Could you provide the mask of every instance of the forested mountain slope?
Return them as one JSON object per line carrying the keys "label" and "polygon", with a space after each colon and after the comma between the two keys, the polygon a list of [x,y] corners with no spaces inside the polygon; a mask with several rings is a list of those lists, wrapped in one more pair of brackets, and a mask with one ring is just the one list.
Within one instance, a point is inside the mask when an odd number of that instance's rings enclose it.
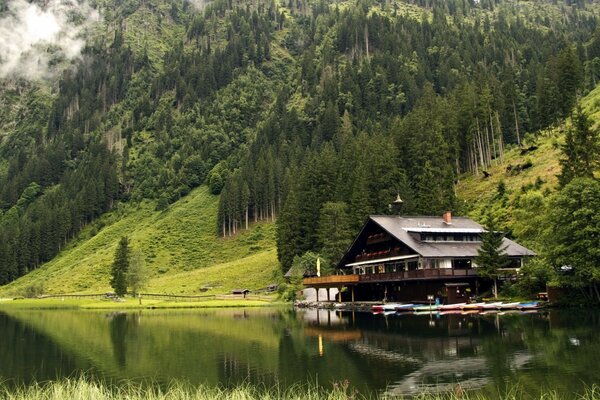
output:
{"label": "forested mountain slope", "polygon": [[[453,185],[467,173],[481,174],[528,133],[548,128],[569,115],[578,95],[592,89],[600,76],[599,3],[591,1],[535,2],[449,0],[442,2],[424,0],[380,2],[371,0],[332,2],[322,0],[254,1],[217,0],[210,3],[159,0],[125,1],[96,0],[61,15],[53,1],[28,3],[53,13],[58,25],[82,40],[46,42],[36,65],[48,65],[41,81],[17,70],[1,69],[0,114],[0,284],[9,282],[49,262],[58,263],[79,247],[70,242],[90,231],[104,213],[154,204],[155,210],[170,212],[203,183],[219,198],[218,212],[211,222],[214,236],[234,236],[258,221],[277,221],[277,254],[283,270],[289,268],[295,258],[309,251],[320,252],[326,261],[336,260],[368,213],[389,213],[388,205],[398,193],[405,199],[405,213],[437,214],[446,209],[459,209]],[[12,0],[0,2],[0,28],[20,14]],[[68,288],[88,290],[84,283],[74,283]],[[154,250],[141,248],[147,256]]]}
{"label": "forested mountain slope", "polygon": [[[496,160],[485,170],[486,174],[467,174],[462,176],[456,187],[459,210],[480,221],[484,222],[489,215],[494,219],[498,228],[537,252],[544,253],[544,230],[548,228],[548,217],[552,210],[548,209],[550,197],[560,191],[559,180],[561,169],[560,160],[566,158],[560,149],[565,143],[565,130],[572,126],[572,119],[566,119],[556,126],[528,134],[524,139],[522,148],[515,146],[505,153],[503,160]],[[582,108],[589,117],[594,130],[600,128],[600,85],[578,101]]]}

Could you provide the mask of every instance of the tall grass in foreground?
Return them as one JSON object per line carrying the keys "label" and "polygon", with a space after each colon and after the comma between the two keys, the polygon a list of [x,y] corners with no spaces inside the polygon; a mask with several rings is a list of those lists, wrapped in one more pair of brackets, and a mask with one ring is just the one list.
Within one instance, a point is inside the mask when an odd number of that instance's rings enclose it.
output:
{"label": "tall grass in foreground", "polygon": [[[88,379],[84,377],[37,384],[14,388],[0,387],[0,400],[119,400],[301,400],[340,400],[389,399],[444,400],[486,400],[492,398],[485,395],[464,392],[458,388],[453,393],[439,394],[423,394],[412,397],[401,397],[390,395],[365,396],[355,392],[343,385],[336,385],[331,389],[322,388],[309,384],[299,385],[284,389],[279,387],[264,387],[247,384],[234,388],[218,388],[205,386],[193,387],[175,382],[166,389],[162,389],[157,385],[142,385],[131,383],[120,386],[114,386]],[[551,391],[537,397],[528,396],[516,386],[509,393],[502,396],[494,396],[493,399],[514,400],[528,399],[551,400],[558,400],[563,397]],[[584,393],[575,397],[578,400],[600,400],[600,386],[595,385],[586,389]]]}

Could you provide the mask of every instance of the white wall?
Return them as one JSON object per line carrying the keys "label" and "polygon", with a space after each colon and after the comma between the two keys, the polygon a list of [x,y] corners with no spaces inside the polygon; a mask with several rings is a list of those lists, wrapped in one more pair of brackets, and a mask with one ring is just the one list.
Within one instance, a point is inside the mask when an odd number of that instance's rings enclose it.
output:
{"label": "white wall", "polygon": [[[310,301],[316,301],[316,290],[313,288],[303,288],[303,293],[305,300]],[[319,301],[327,301],[327,289],[321,288],[319,291]],[[331,301],[337,301],[338,288],[329,288]]]}

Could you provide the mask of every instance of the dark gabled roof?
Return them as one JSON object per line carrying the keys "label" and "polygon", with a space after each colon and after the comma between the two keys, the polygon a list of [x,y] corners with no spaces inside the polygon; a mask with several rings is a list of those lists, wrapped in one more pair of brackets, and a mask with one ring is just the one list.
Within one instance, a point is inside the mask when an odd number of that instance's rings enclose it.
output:
{"label": "dark gabled roof", "polygon": [[[476,257],[481,244],[477,242],[424,242],[416,239],[411,233],[416,231],[429,232],[484,232],[484,228],[469,218],[463,217],[452,217],[452,223],[447,225],[441,217],[412,217],[390,216],[369,216],[371,220],[380,226],[391,235],[424,257]],[[502,243],[506,254],[513,257],[522,256],[536,256],[534,252],[505,237]]]}

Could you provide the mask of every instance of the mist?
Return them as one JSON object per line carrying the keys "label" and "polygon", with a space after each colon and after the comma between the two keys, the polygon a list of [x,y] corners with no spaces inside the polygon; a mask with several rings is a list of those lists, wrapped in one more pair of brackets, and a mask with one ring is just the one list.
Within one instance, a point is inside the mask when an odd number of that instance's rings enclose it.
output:
{"label": "mist", "polygon": [[85,2],[78,2],[74,0],[50,0],[30,3],[24,0],[8,0],[6,11],[0,15],[0,78],[23,78],[31,80],[43,80],[53,78],[65,63],[79,57],[85,43],[83,34],[90,25],[99,20],[99,14]]}

